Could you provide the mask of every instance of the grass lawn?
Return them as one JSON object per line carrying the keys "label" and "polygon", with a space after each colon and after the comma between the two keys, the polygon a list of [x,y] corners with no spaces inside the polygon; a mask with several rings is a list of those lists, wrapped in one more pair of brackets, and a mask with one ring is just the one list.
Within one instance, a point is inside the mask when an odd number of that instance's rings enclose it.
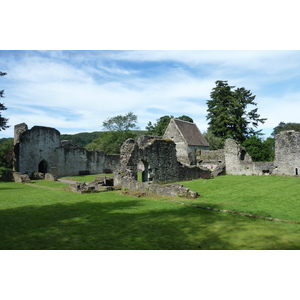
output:
{"label": "grass lawn", "polygon": [[86,182],[91,182],[95,179],[100,176],[104,176],[109,177],[114,175],[112,174],[98,174],[96,175],[86,175],[67,177],[63,177],[60,179],[65,179],[70,180]]}
{"label": "grass lawn", "polygon": [[213,208],[230,210],[257,215],[258,216],[275,218],[300,222],[300,178],[292,177],[256,176],[233,176],[227,175],[208,180],[196,180],[180,183],[197,192],[202,196],[196,200],[187,202]]}
{"label": "grass lawn", "polygon": [[[0,249],[141,249],[172,249],[185,250],[192,249],[196,250],[215,249],[300,249],[300,225],[254,219],[236,215],[200,209],[169,202],[170,198],[138,198],[122,195],[116,191],[112,192],[88,194],[77,194],[63,190],[66,184],[55,182],[37,181],[33,184],[24,184],[0,182]],[[198,191],[203,196],[197,200],[185,200],[191,203],[205,203],[215,207],[240,211],[255,210],[256,205],[262,205],[262,208],[256,208],[257,212],[273,215],[278,218],[291,219],[294,214],[288,215],[288,211],[299,210],[296,206],[297,199],[289,199],[289,195],[297,198],[298,183],[297,178],[267,177],[224,176],[209,180],[200,180],[183,183]],[[264,184],[270,187],[278,187],[270,192],[263,189]],[[281,212],[283,207],[282,202],[289,206],[285,212]],[[248,205],[243,205],[243,201],[247,201]],[[281,205],[277,205],[278,198]],[[252,197],[254,204],[250,203]],[[274,203],[264,204],[269,201]]]}

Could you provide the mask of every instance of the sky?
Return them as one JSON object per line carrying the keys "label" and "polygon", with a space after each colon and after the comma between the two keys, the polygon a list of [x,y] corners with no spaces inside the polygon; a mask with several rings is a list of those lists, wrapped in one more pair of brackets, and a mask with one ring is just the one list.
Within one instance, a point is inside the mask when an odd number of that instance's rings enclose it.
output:
{"label": "sky", "polygon": [[[67,133],[91,132],[103,130],[102,123],[108,118],[132,112],[137,115],[139,129],[144,130],[150,120],[154,124],[161,116],[170,115],[177,117],[184,115],[190,116],[202,131],[207,131],[207,106],[206,101],[210,99],[210,94],[217,80],[227,80],[229,85],[237,87],[244,87],[256,96],[255,100],[260,116],[268,120],[260,127],[266,139],[272,132],[273,128],[281,122],[299,122],[300,100],[300,51],[276,50],[237,50],[233,51],[227,50],[117,50],[113,51],[105,50],[65,50],[38,51],[22,50],[13,51],[7,50],[0,50],[0,70],[8,74],[0,79],[0,88],[5,90],[5,97],[2,101],[8,109],[1,114],[9,119],[10,128],[0,132],[0,137],[13,137],[13,126],[24,121],[30,128],[36,125],[57,128],[62,134]],[[256,106],[249,106],[250,110]]]}

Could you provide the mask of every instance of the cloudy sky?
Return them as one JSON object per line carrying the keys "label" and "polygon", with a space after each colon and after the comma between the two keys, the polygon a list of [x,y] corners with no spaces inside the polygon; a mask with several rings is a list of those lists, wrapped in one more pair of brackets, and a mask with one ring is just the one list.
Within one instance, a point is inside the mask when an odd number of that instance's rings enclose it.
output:
{"label": "cloudy sky", "polygon": [[216,80],[227,80],[230,85],[248,88],[255,96],[260,116],[268,119],[266,123],[260,127],[267,138],[279,122],[299,122],[300,101],[300,51],[223,51],[219,50],[211,51],[194,50],[188,51],[163,50],[121,51],[1,51],[0,52],[0,70],[8,73],[0,79],[0,87],[6,91],[3,101],[8,109],[2,115],[9,118],[10,129],[1,132],[1,137],[13,137],[13,126],[24,121],[30,127],[37,125],[55,127],[62,133],[88,132],[102,130],[102,122],[108,118],[131,111],[138,116],[138,127],[143,130],[149,121],[154,122],[163,115],[171,115],[176,116],[187,115],[193,118],[202,132],[207,129],[207,102]]}

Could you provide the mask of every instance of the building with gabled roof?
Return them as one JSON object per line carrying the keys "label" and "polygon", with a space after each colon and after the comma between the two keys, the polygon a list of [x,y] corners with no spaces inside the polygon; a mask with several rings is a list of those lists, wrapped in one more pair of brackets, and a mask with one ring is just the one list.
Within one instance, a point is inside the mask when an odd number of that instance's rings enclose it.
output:
{"label": "building with gabled roof", "polygon": [[170,139],[174,141],[176,145],[177,159],[181,162],[185,164],[194,165],[196,164],[196,154],[195,156],[196,149],[209,150],[210,146],[200,131],[195,123],[184,121],[177,119],[171,119],[171,120],[167,128],[163,137],[165,139]]}

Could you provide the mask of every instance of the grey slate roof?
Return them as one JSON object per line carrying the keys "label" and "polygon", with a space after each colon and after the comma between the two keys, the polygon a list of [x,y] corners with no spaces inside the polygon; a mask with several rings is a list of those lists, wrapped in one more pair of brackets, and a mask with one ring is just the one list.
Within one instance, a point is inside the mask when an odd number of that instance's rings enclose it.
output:
{"label": "grey slate roof", "polygon": [[209,147],[209,144],[203,136],[195,123],[192,123],[176,119],[174,119],[175,123],[185,139],[187,141],[188,145],[195,146],[204,146]]}

